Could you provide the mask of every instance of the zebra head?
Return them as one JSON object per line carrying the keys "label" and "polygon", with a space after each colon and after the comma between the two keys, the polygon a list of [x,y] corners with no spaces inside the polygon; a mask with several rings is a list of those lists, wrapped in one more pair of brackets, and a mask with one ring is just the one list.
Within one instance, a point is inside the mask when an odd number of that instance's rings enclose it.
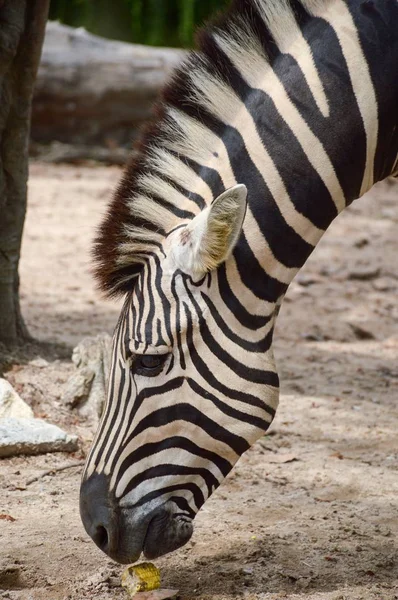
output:
{"label": "zebra head", "polygon": [[87,531],[102,550],[119,562],[134,562],[142,552],[150,559],[180,547],[191,537],[193,517],[240,457],[267,429],[275,413],[278,397],[278,381],[271,348],[275,315],[288,286],[336,215],[376,181],[396,172],[397,164],[397,28],[397,3],[392,1],[326,0],[233,0],[229,13],[201,35],[200,53],[193,53],[176,72],[156,106],[154,122],[144,132],[104,220],[96,243],[97,275],[103,290],[127,295],[115,333],[107,403],[84,472],[81,490],[81,515]]}
{"label": "zebra head", "polygon": [[219,196],[191,220],[172,229],[156,250],[148,254],[126,300],[114,334],[112,363],[106,407],[85,468],[81,490],[81,514],[86,530],[100,548],[118,562],[126,563],[136,561],[143,550],[146,558],[154,558],[176,549],[188,541],[193,531],[192,521],[200,508],[229,472],[236,461],[267,429],[274,415],[278,396],[278,381],[271,350],[271,344],[275,305],[268,306],[268,313],[251,315],[229,288],[236,269],[232,252],[240,239],[245,216],[247,191],[245,185],[236,185]]}

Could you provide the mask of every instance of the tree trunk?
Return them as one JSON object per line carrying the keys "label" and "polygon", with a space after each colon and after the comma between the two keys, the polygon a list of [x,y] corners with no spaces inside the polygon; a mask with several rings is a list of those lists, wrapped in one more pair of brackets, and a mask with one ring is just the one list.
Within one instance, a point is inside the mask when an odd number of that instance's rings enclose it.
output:
{"label": "tree trunk", "polygon": [[30,337],[21,315],[19,301],[19,283],[18,268],[27,197],[28,159],[28,143],[32,94],[40,56],[49,6],[49,0],[0,0],[0,341],[8,347],[18,344]]}

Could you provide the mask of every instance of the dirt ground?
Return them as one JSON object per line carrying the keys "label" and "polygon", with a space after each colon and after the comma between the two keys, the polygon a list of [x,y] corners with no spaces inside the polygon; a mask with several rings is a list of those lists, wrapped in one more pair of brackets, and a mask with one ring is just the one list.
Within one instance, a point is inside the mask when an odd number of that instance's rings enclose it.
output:
{"label": "dirt ground", "polygon": [[[397,258],[398,184],[382,183],[337,219],[289,290],[280,315],[274,342],[282,383],[281,404],[271,432],[242,457],[237,467],[197,516],[194,537],[186,547],[159,560],[164,586],[179,588],[181,599],[244,600],[389,600],[398,599],[398,441],[398,347]],[[0,598],[24,600],[118,600],[126,597],[118,582],[122,568],[108,560],[88,538],[78,516],[79,465],[94,433],[88,424],[61,404],[63,386],[74,368],[69,360],[59,359],[14,365],[6,376],[37,414],[81,436],[81,450],[73,455],[57,454],[1,460],[0,476],[0,513],[16,519],[0,521]],[[30,198],[21,269],[23,311],[32,334],[42,340],[63,342],[72,347],[85,336],[112,330],[120,307],[99,298],[90,279],[88,254],[94,227],[98,222],[110,192],[121,172],[116,168],[51,166],[37,163],[31,168]],[[30,482],[30,477],[71,462],[75,467]]]}

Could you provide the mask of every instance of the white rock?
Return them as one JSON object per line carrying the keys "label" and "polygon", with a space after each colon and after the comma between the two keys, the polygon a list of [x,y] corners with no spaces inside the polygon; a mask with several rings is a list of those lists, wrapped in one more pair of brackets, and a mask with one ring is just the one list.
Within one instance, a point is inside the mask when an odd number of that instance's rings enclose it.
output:
{"label": "white rock", "polygon": [[0,457],[8,457],[20,454],[37,454],[60,451],[72,452],[78,449],[78,440],[77,436],[68,434],[56,426],[48,423],[40,419],[18,418],[6,418],[0,420]]}
{"label": "white rock", "polygon": [[9,418],[9,417],[33,419],[33,412],[27,403],[23,401],[7,380],[0,378],[0,419]]}

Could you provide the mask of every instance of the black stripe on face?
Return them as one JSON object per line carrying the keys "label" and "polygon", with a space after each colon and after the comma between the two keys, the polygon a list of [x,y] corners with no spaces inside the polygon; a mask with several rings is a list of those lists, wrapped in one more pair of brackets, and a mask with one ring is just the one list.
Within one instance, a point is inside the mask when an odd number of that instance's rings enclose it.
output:
{"label": "black stripe on face", "polygon": [[222,442],[229,446],[236,454],[240,455],[249,448],[248,442],[243,438],[230,432],[203,413],[194,406],[187,403],[179,403],[174,405],[160,408],[147,415],[140,421],[132,432],[125,441],[125,446],[138,435],[150,427],[160,427],[176,421],[185,421],[193,424],[204,431],[213,438]]}
{"label": "black stripe on face", "polygon": [[134,324],[133,319],[133,315],[130,305],[124,312],[124,318],[121,322],[120,327],[124,330],[123,341],[123,345],[120,349],[122,352],[123,359],[126,361],[130,358],[132,353],[131,346],[131,342],[134,337],[133,332]]}
{"label": "black stripe on face", "polygon": [[168,375],[172,370],[174,366],[175,361],[174,356],[175,355],[171,355],[170,360],[169,366],[166,372],[166,375]]}
{"label": "black stripe on face", "polygon": [[157,337],[156,344],[165,346],[167,345],[162,335],[162,330],[161,321],[158,317],[156,321],[157,324],[156,329],[157,333]]}
{"label": "black stripe on face", "polygon": [[103,436],[105,430],[108,429],[108,421],[110,413],[113,407],[115,389],[116,371],[118,364],[120,365],[120,360],[117,362],[116,356],[121,345],[122,327],[123,320],[122,316],[127,305],[127,301],[119,318],[112,346],[112,365],[108,384],[107,397],[107,402],[101,420],[99,428],[97,431],[95,441],[91,450],[88,465],[94,461],[95,467],[99,464],[109,437],[106,435],[99,446],[99,441]]}
{"label": "black stripe on face", "polygon": [[[234,256],[240,277],[244,285],[258,298],[268,302],[275,303],[286,291],[289,285],[281,282],[267,273],[259,263],[256,257],[252,251],[243,232],[234,251]],[[311,248],[310,253],[314,247],[307,244],[308,249]],[[284,243],[281,237],[280,243]]]}
{"label": "black stripe on face", "polygon": [[[248,424],[265,431],[269,428],[271,422],[252,415],[239,410],[235,409],[226,403],[220,400],[210,392],[199,385],[194,379],[188,378],[187,382],[195,393],[210,402],[226,415],[234,419],[237,424],[242,423]],[[269,412],[270,407],[264,404],[263,405],[264,411]]]}
{"label": "black stripe on face", "polygon": [[[124,387],[126,383],[126,369],[123,368],[121,358],[118,362],[118,367],[120,371],[120,384],[117,389],[117,394],[115,383],[116,367],[112,372],[111,387],[109,393],[109,397],[107,414],[103,422],[103,430],[106,429],[107,433],[100,448],[97,450],[96,459],[97,466],[101,461],[104,452],[109,440],[109,436],[115,437],[119,433],[119,429],[115,429],[115,423],[120,415],[120,409],[125,413],[128,403],[124,401],[124,405],[122,409],[122,398],[124,394]],[[106,454],[104,463],[105,465],[113,449],[113,445],[110,444]],[[131,385],[130,378],[128,378],[128,392],[131,393]],[[109,420],[111,410],[113,410],[113,414],[111,420]],[[124,425],[122,421],[120,425]]]}
{"label": "black stripe on face", "polygon": [[177,340],[177,346],[179,354],[179,363],[182,370],[186,370],[186,365],[182,343],[181,326],[181,309],[180,300],[177,292],[176,285],[176,278],[181,275],[184,276],[180,271],[176,271],[173,275],[171,283],[171,290],[175,301],[176,307],[175,305],[176,311],[175,328]]}
{"label": "black stripe on face", "polygon": [[[132,395],[132,379],[130,376],[128,369],[122,369],[120,384],[117,397],[112,396],[112,402],[115,408],[112,420],[108,426],[109,435],[115,440],[119,437],[120,431],[124,427],[127,412],[130,407],[130,403],[129,401]],[[104,462],[107,464],[110,458],[111,453],[114,451],[114,443],[110,443]],[[116,429],[115,424],[118,418],[120,418],[119,426]],[[127,390],[123,389],[127,384]],[[122,397],[124,397],[124,402],[122,401]],[[119,415],[121,411],[123,415]],[[118,443],[122,443],[120,439]]]}
{"label": "black stripe on face", "polygon": [[137,323],[138,317],[136,308],[134,302],[131,302],[131,308],[132,328],[132,339],[135,340],[137,339]]}
{"label": "black stripe on face", "polygon": [[[147,387],[138,393],[136,395],[134,399],[133,411],[131,413],[130,418],[130,422],[133,421],[139,409],[146,400],[155,396],[161,397],[167,394],[178,391],[183,384],[185,380],[183,377],[177,377],[163,384],[156,386]],[[131,436],[125,436],[122,443],[124,447],[131,440]]]}
{"label": "black stripe on face", "polygon": [[156,289],[162,305],[162,317],[164,321],[165,328],[170,341],[170,345],[173,346],[174,342],[174,335],[172,330],[171,321],[171,306],[169,301],[163,290],[162,283],[162,270],[160,264],[160,259],[155,255],[154,260],[156,266],[155,285]]}
{"label": "black stripe on face", "polygon": [[143,341],[141,334],[142,321],[143,317],[144,309],[144,293],[147,270],[148,269],[144,269],[140,274],[138,279],[137,284],[134,290],[134,302],[137,301],[138,305],[137,309],[138,317],[136,320],[135,335],[135,340],[139,342]]}
{"label": "black stripe on face", "polygon": [[[111,468],[110,470],[113,471],[123,452],[126,447],[131,441],[133,437],[133,434],[129,434],[130,427],[134,420],[138,411],[145,400],[155,396],[163,397],[162,396],[176,391],[182,386],[184,379],[180,377],[172,380],[163,385],[144,389],[142,392],[137,393],[136,389],[133,397],[126,399],[123,409],[123,421],[126,417],[128,409],[129,411],[128,418],[129,422],[122,440],[119,441],[119,445],[117,449],[113,448],[114,452],[114,456]],[[119,472],[122,473],[126,470],[122,467]],[[130,375],[130,379],[134,380],[134,378]],[[117,477],[119,481],[121,475]]]}
{"label": "black stripe on face", "polygon": [[179,509],[184,513],[187,513],[190,518],[192,519],[194,518],[196,513],[195,513],[189,505],[187,501],[184,497],[173,496],[169,498],[169,502],[174,502]]}
{"label": "black stripe on face", "polygon": [[147,267],[147,284],[145,289],[146,293],[145,303],[149,303],[149,307],[144,328],[144,338],[146,343],[150,345],[154,344],[153,335],[153,323],[155,312],[155,305],[154,296],[152,288],[152,270],[150,262],[148,262]]}
{"label": "black stripe on face", "polygon": [[[222,299],[225,304],[234,315],[237,320],[246,328],[254,331],[266,326],[272,317],[272,315],[266,316],[251,314],[243,305],[235,294],[228,281],[226,273],[226,266],[224,262],[218,267],[217,272],[218,283]],[[272,300],[275,301],[276,297]]]}
{"label": "black stripe on face", "polygon": [[[260,340],[256,342],[252,342],[245,339],[233,332],[228,326],[221,316],[219,311],[208,295],[202,292],[202,297],[207,306],[212,317],[220,330],[223,334],[240,347],[250,352],[267,352],[272,344],[272,340],[273,328]],[[273,317],[271,316],[267,318],[268,322]]]}
{"label": "black stripe on face", "polygon": [[188,467],[183,465],[165,464],[160,464],[149,468],[133,477],[131,479],[123,492],[123,496],[125,496],[139,485],[144,482],[157,477],[161,478],[169,476],[196,476],[196,475],[202,478],[207,488],[207,494],[209,497],[219,484],[219,483],[215,476],[207,469],[198,467]]}
{"label": "black stripe on face", "polygon": [[[198,354],[193,339],[193,332],[191,318],[187,305],[184,302],[184,306],[187,316],[187,344],[192,362],[198,372],[207,383],[215,390],[219,391],[225,396],[244,403],[250,406],[254,406],[268,413],[273,419],[276,410],[266,405],[258,398],[251,394],[230,388],[218,381],[213,372]],[[261,378],[261,383],[278,388],[279,381],[277,373],[270,371],[264,371]],[[232,361],[228,355],[229,361],[234,363],[229,365],[230,370],[235,368],[237,361]],[[242,371],[243,367],[239,362],[239,370]]]}
{"label": "black stripe on face", "polygon": [[141,498],[138,502],[133,505],[129,506],[124,505],[123,508],[137,508],[163,495],[168,494],[174,492],[182,491],[186,490],[192,493],[192,495],[198,511],[205,501],[202,491],[196,484],[192,483],[187,483],[185,484],[167,486],[157,490],[152,491]]}
{"label": "black stripe on face", "polygon": [[193,459],[196,456],[201,458],[216,465],[224,477],[228,474],[232,467],[232,465],[229,461],[212,451],[197,445],[193,440],[177,435],[152,443],[148,442],[138,447],[133,451],[129,455],[123,462],[120,467],[120,473],[119,480],[123,475],[127,469],[139,461],[143,459],[151,457],[164,450],[178,448],[186,451],[193,455]]}
{"label": "black stripe on face", "polygon": [[[199,319],[199,329],[202,340],[211,352],[224,364],[242,379],[259,384],[277,386],[278,382],[276,374],[272,371],[254,368],[242,363],[226,352],[217,341],[210,331],[202,311],[200,307],[186,283],[185,284],[186,290],[193,306]],[[183,302],[188,325],[187,326],[187,336],[188,348],[194,347],[193,338],[193,333],[192,316],[187,304]]]}

